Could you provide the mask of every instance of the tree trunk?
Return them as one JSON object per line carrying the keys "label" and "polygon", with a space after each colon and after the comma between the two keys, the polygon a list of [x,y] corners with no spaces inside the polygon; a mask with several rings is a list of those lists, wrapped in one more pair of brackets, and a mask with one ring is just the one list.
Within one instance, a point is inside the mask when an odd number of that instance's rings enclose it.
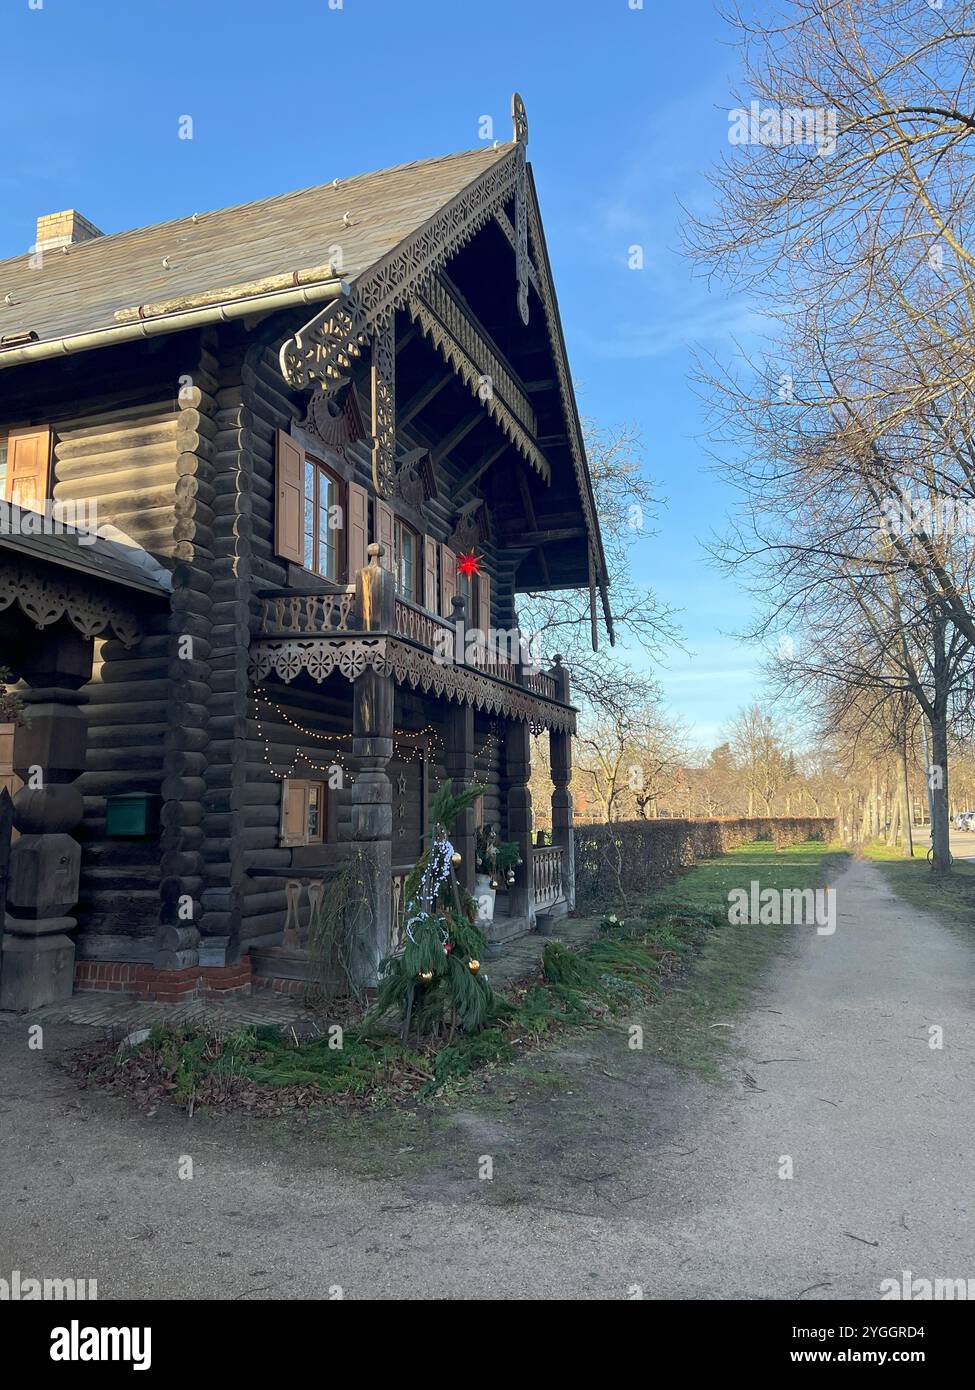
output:
{"label": "tree trunk", "polygon": [[934,716],[931,721],[931,736],[932,756],[929,777],[931,804],[931,826],[932,866],[939,871],[950,871],[951,861],[949,844],[948,791],[948,756],[946,711],[940,701],[936,704]]}
{"label": "tree trunk", "polygon": [[907,738],[906,728],[901,748],[901,768],[902,778],[901,783],[902,817],[904,827],[905,857],[913,858],[913,829],[910,790]]}

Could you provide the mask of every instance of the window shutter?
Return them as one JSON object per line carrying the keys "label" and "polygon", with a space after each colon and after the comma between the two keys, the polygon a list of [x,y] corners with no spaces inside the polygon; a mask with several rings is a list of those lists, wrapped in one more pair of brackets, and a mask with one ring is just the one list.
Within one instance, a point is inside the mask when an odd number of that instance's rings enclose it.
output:
{"label": "window shutter", "polygon": [[437,587],[437,542],[429,537],[423,537],[423,606],[429,611],[436,614],[439,610]]}
{"label": "window shutter", "polygon": [[8,434],[7,489],[8,499],[25,510],[43,512],[48,495],[52,441],[52,432],[49,426],[13,429]]}
{"label": "window shutter", "polygon": [[305,843],[307,819],[308,782],[296,779],[287,779],[282,782],[281,838],[282,845],[293,845]]}
{"label": "window shutter", "polygon": [[456,593],[457,581],[457,558],[454,552],[445,544],[441,544],[440,550],[441,556],[441,584],[440,607],[441,615],[450,618],[452,614],[452,600]]}
{"label": "window shutter", "polygon": [[484,635],[484,642],[488,642],[488,634],[491,627],[491,577],[484,573],[480,573],[476,580],[477,606],[477,616],[476,625]]}
{"label": "window shutter", "polygon": [[295,441],[282,430],[278,430],[276,436],[275,465],[276,484],[275,531],[275,554],[300,565],[304,563],[303,530],[303,453]]}
{"label": "window shutter", "polygon": [[382,552],[379,557],[379,563],[382,568],[392,571],[394,567],[393,548],[393,510],[385,501],[377,497],[374,501],[374,539],[382,548]]}
{"label": "window shutter", "polygon": [[357,571],[365,567],[367,563],[368,525],[368,494],[366,488],[351,482],[348,486],[348,510],[346,534],[347,550],[347,578],[350,583],[354,582]]}

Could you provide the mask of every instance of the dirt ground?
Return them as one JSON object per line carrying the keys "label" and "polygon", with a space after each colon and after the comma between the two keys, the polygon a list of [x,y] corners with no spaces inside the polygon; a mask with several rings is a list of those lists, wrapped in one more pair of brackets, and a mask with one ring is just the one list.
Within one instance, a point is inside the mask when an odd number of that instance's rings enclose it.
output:
{"label": "dirt ground", "polygon": [[[123,1100],[78,1087],[50,1059],[89,1038],[83,1027],[47,1027],[43,1052],[27,1049],[27,1019],[0,1021],[0,1275],[96,1278],[99,1298],[775,1298],[879,1298],[880,1281],[908,1270],[921,1277],[975,1278],[973,1115],[975,1068],[975,953],[965,939],[893,898],[875,866],[856,861],[838,882],[838,929],[833,937],[798,928],[744,1017],[713,1020],[730,1041],[725,1081],[713,1086],[628,1046],[627,1027],[579,1034],[497,1073],[485,1087],[451,1104],[349,1117],[262,1121],[162,1109],[148,1117]],[[943,1048],[929,1047],[932,1026],[943,1028]]]}

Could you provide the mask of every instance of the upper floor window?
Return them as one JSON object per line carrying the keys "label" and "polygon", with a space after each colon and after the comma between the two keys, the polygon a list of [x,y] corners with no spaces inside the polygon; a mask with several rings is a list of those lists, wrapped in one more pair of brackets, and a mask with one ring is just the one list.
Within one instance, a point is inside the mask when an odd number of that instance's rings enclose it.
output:
{"label": "upper floor window", "polygon": [[407,600],[416,601],[417,593],[418,553],[418,538],[416,533],[407,525],[396,517],[393,527],[393,564],[397,593]]}
{"label": "upper floor window", "polygon": [[0,501],[11,502],[26,510],[44,511],[51,479],[52,432],[49,426],[17,427],[0,434]]}
{"label": "upper floor window", "polygon": [[303,562],[305,568],[327,579],[336,581],[340,578],[341,566],[339,540],[343,533],[341,523],[340,481],[327,468],[306,456],[304,463],[303,512]]}

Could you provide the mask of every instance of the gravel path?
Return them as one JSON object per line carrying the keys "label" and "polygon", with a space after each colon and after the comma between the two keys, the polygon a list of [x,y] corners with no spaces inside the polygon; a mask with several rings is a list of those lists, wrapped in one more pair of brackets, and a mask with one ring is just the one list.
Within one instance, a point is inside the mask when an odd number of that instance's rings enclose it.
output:
{"label": "gravel path", "polygon": [[[600,1033],[534,1058],[526,1075],[501,1076],[489,1091],[446,1113],[304,1129],[201,1115],[136,1115],[124,1102],[78,1088],[45,1060],[53,1050],[85,1041],[84,1028],[49,1026],[43,1053],[28,1050],[25,1020],[0,1021],[0,1275],[97,1278],[100,1297],[323,1298],[339,1287],[346,1298],[545,1297],[874,1298],[887,1277],[975,1278],[973,1120],[975,1069],[975,951],[959,936],[893,898],[875,866],[855,862],[838,883],[838,931],[830,938],[801,928],[735,1029],[741,1052],[733,1084],[722,1089],[679,1077],[650,1056],[627,1049],[625,1033]],[[929,1027],[944,1028],[944,1048],[929,1048]],[[194,1159],[192,1180],[178,1177],[184,1156]],[[485,1155],[494,1160],[493,1180],[479,1179]],[[792,1159],[793,1178],[778,1176],[785,1155]]]}

